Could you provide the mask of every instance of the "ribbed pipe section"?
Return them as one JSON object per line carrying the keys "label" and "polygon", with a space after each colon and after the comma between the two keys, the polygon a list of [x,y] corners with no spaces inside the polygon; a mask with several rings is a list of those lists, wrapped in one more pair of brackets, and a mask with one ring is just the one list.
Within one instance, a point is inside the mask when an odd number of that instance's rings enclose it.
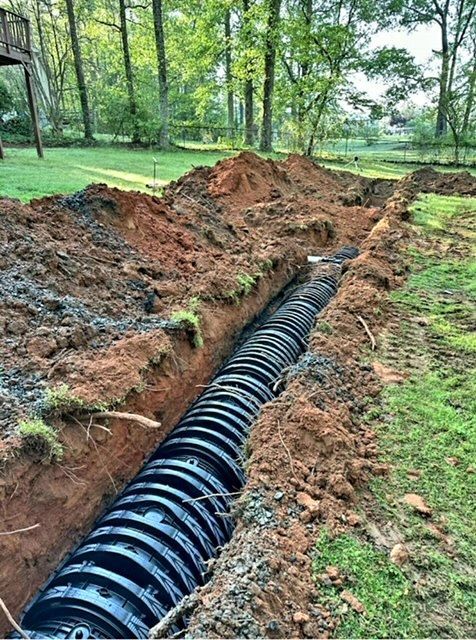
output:
{"label": "ribbed pipe section", "polygon": [[[92,531],[69,556],[27,607],[21,623],[30,638],[147,638],[149,629],[186,595],[204,582],[207,563],[232,536],[233,524],[228,514],[234,493],[246,483],[243,468],[243,447],[251,426],[263,405],[277,395],[282,372],[306,349],[306,340],[318,314],[337,291],[337,279],[325,274],[298,288],[268,321],[260,327],[226,363],[137,475],[125,488],[105,514],[97,521]],[[332,258],[338,264],[359,254],[356,249],[347,246]]]}

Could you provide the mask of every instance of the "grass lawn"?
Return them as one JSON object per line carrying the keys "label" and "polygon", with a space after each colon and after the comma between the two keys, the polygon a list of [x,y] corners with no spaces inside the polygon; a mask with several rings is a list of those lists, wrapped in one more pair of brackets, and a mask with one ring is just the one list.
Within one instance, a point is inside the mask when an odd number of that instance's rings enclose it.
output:
{"label": "grass lawn", "polygon": [[60,193],[73,193],[94,182],[101,182],[124,189],[152,192],[145,186],[153,180],[153,158],[158,159],[158,181],[161,186],[176,179],[194,167],[201,165],[212,165],[221,159],[233,154],[225,151],[179,151],[163,152],[155,150],[136,150],[114,147],[98,147],[94,148],[46,148],[44,160],[39,160],[33,148],[7,148],[5,160],[0,165],[0,196],[18,198],[25,202],[33,198]]}
{"label": "grass lawn", "polygon": [[[476,199],[427,195],[422,196],[413,206],[414,222],[421,232],[415,246],[409,246],[408,257],[411,273],[404,287],[392,294],[393,303],[401,318],[400,329],[388,338],[378,358],[410,375],[403,384],[389,386],[369,411],[366,420],[378,434],[382,460],[390,465],[390,476],[376,478],[371,485],[372,500],[366,498],[362,510],[362,532],[343,535],[333,540],[324,532],[316,546],[315,570],[318,575],[329,565],[337,565],[347,578],[349,590],[365,605],[365,616],[344,609],[337,587],[320,585],[324,599],[341,621],[336,634],[338,638],[427,637],[475,637],[476,628],[476,368],[474,321],[476,304],[474,245],[476,212]],[[403,495],[417,493],[432,510],[431,516],[426,518],[404,503]],[[409,551],[409,561],[400,568],[390,563],[389,552],[398,539]]]}
{"label": "grass lawn", "polygon": [[[122,189],[152,191],[145,186],[153,180],[153,158],[158,159],[158,184],[163,185],[178,178],[193,167],[201,165],[212,165],[224,158],[235,154],[237,152],[218,150],[181,150],[166,152],[155,150],[134,150],[123,147],[109,147],[77,148],[45,148],[45,160],[38,160],[34,148],[7,148],[5,161],[0,161],[0,196],[18,198],[25,202],[33,198],[62,193],[73,193],[92,183],[102,182]],[[399,178],[417,169],[417,165],[392,164],[363,158],[357,171],[352,164],[348,166],[342,163],[330,162],[322,163],[331,168],[354,171],[368,177],[379,178]],[[268,157],[284,158],[284,154],[264,154]]]}

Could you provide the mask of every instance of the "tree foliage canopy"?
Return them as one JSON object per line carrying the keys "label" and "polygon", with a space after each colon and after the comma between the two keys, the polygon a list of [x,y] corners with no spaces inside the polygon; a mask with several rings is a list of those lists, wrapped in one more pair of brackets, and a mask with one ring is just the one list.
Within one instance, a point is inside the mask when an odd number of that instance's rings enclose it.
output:
{"label": "tree foliage canopy", "polygon": [[[474,127],[474,105],[476,29],[476,6],[473,0],[245,0],[10,0],[10,9],[31,17],[35,47],[35,77],[42,111],[50,129],[60,135],[64,126],[73,123],[87,129],[88,121],[96,131],[130,135],[134,141],[165,143],[164,136],[175,123],[227,127],[230,136],[236,126],[246,130],[246,141],[256,139],[260,124],[290,132],[304,151],[312,152],[317,140],[330,136],[347,122],[349,110],[364,110],[373,118],[391,113],[414,92],[422,88],[435,95],[437,135],[449,131],[460,140]],[[437,77],[427,77],[407,50],[393,47],[371,48],[372,35],[392,25],[408,29],[431,22],[439,26],[442,43],[431,43],[440,68]],[[387,91],[378,103],[356,88],[359,73],[384,85]],[[12,96],[20,105],[20,85],[9,71],[1,102]],[[72,35],[67,6],[73,7],[80,57]],[[78,63],[82,69],[85,85],[82,89]]]}

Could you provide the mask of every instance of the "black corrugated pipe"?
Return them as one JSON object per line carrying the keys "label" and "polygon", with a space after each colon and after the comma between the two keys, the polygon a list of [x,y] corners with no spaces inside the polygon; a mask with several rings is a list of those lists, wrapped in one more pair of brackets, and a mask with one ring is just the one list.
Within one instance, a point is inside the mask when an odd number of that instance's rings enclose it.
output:
{"label": "black corrugated pipe", "polygon": [[[149,629],[183,598],[204,581],[206,564],[231,537],[233,525],[227,514],[232,501],[232,494],[243,487],[245,480],[242,464],[244,443],[262,405],[275,397],[282,373],[306,348],[305,342],[317,316],[337,290],[337,278],[325,274],[298,288],[266,323],[262,325],[226,363],[137,475],[126,487],[84,540],[66,559],[28,606],[20,623],[30,638],[147,638]],[[359,254],[355,248],[346,247],[333,257],[333,261],[340,263]]]}

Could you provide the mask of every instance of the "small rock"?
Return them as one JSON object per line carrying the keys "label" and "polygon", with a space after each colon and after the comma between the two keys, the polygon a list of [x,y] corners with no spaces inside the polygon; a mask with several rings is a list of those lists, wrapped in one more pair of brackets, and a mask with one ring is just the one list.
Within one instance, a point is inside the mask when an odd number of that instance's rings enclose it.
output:
{"label": "small rock", "polygon": [[302,612],[296,612],[293,616],[293,621],[297,624],[303,624],[310,621],[310,616]]}
{"label": "small rock", "polygon": [[384,384],[391,384],[400,383],[404,381],[408,376],[408,374],[402,373],[384,365],[377,361],[372,363],[374,371]]}
{"label": "small rock", "polygon": [[461,461],[457,458],[453,456],[445,458],[445,460],[449,465],[454,466],[458,466],[460,462]]}
{"label": "small rock", "polygon": [[303,492],[299,492],[296,497],[298,504],[302,506],[305,510],[300,514],[300,518],[303,523],[307,523],[319,515],[319,502],[315,500],[308,494]]}
{"label": "small rock", "polygon": [[357,514],[353,513],[349,513],[347,516],[347,521],[350,526],[355,527],[360,525],[360,518]]}
{"label": "small rock", "polygon": [[390,553],[390,560],[398,566],[404,565],[408,560],[409,556],[407,548],[401,543],[397,543],[392,549]]}
{"label": "small rock", "polygon": [[284,496],[285,495],[283,491],[277,491],[274,495],[274,499],[278,501],[282,500],[282,499]]}
{"label": "small rock", "polygon": [[426,503],[422,497],[417,494],[410,493],[404,496],[404,501],[416,511],[422,515],[428,517],[432,515],[432,510]]}
{"label": "small rock", "polygon": [[333,581],[337,580],[341,577],[341,573],[338,567],[334,566],[330,566],[326,567],[326,573],[330,580]]}
{"label": "small rock", "polygon": [[28,324],[23,320],[17,319],[19,320],[13,320],[8,322],[7,329],[10,334],[17,335],[21,335],[26,332],[28,328]]}
{"label": "small rock", "polygon": [[280,626],[277,620],[270,620],[267,625],[267,629],[270,631],[275,632],[279,630]]}
{"label": "small rock", "polygon": [[27,349],[29,354],[34,357],[46,358],[52,354],[57,348],[57,343],[55,339],[51,337],[44,337],[38,336],[33,338],[28,342]]}
{"label": "small rock", "polygon": [[345,602],[350,605],[353,610],[361,614],[365,613],[365,607],[353,594],[346,590],[343,590],[340,595],[341,599]]}

